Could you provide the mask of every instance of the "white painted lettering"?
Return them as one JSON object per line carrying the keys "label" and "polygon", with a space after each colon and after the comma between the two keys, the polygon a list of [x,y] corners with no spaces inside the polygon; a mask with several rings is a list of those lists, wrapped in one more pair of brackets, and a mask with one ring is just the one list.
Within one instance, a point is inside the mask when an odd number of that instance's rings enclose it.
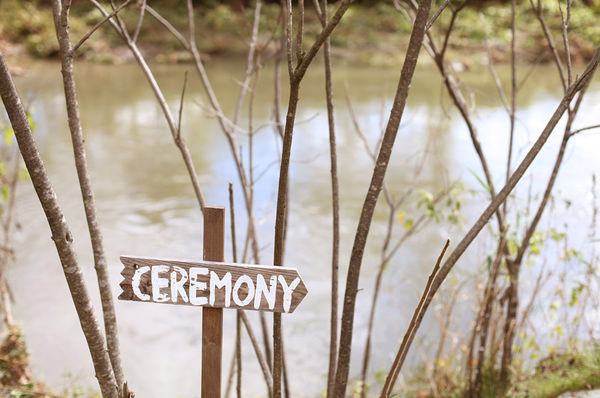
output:
{"label": "white painted lettering", "polygon": [[283,275],[279,275],[278,278],[283,290],[283,308],[284,312],[289,312],[291,304],[292,294],[293,292],[300,282],[300,278],[298,277],[295,278],[290,285],[288,285]]}
{"label": "white painted lettering", "polygon": [[[241,307],[248,305],[254,298],[255,287],[253,282],[250,276],[246,275],[241,275],[236,281],[233,290],[232,297],[233,295],[233,300],[235,304]],[[239,296],[239,290],[243,284],[247,284],[247,295],[242,301]]]}
{"label": "white painted lettering", "polygon": [[136,270],[132,278],[132,288],[134,293],[136,297],[143,301],[147,301],[150,300],[150,296],[141,292],[140,287],[141,278],[143,274],[150,271],[150,266],[144,266],[137,269]]}
{"label": "white painted lettering", "polygon": [[[173,266],[170,276],[171,300],[173,303],[177,303],[179,295],[184,302],[188,303],[188,296],[184,287],[185,283],[187,282],[188,278],[186,270],[182,268],[177,266]],[[179,280],[177,278],[179,274]]]}
{"label": "white painted lettering", "polygon": [[169,266],[163,265],[152,266],[151,274],[152,288],[152,300],[156,302],[166,302],[169,298],[167,294],[161,292],[161,289],[169,286],[169,279],[160,276],[160,273],[165,273],[169,271]]}
{"label": "white painted lettering", "polygon": [[212,271],[210,272],[209,293],[209,303],[212,307],[215,303],[216,297],[216,289],[220,289],[225,288],[224,307],[230,307],[231,295],[232,285],[231,287],[232,277],[230,272],[226,272],[222,279],[218,277],[220,276],[216,272]]}
{"label": "white painted lettering", "polygon": [[254,308],[258,310],[261,304],[262,296],[264,296],[267,302],[268,307],[270,310],[274,309],[276,297],[276,293],[277,277],[274,275],[270,277],[270,286],[268,289],[265,279],[262,274],[257,274],[256,285],[256,291],[254,303]]}
{"label": "white painted lettering", "polygon": [[206,290],[207,286],[206,282],[199,282],[197,279],[199,275],[208,275],[209,269],[202,267],[193,267],[189,269],[189,279],[190,283],[189,292],[189,300],[192,305],[205,305],[209,302],[207,297],[197,297],[197,292]]}

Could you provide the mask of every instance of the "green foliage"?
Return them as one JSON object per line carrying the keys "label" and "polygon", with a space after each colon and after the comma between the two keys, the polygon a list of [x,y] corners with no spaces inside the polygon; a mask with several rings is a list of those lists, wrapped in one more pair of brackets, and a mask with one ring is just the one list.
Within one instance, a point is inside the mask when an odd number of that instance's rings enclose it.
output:
{"label": "green foliage", "polygon": [[12,41],[23,43],[29,52],[35,56],[42,57],[47,57],[55,54],[58,50],[58,45],[55,36],[51,9],[48,7],[39,7],[33,2],[24,2],[17,0],[3,0],[0,4],[0,16],[1,20],[0,24],[3,36]]}
{"label": "green foliage", "polygon": [[[44,4],[41,4],[37,1],[3,0],[0,3],[0,35],[10,41],[15,43],[22,44],[30,54],[36,57],[44,58],[53,56],[58,53],[58,47],[51,8]],[[71,18],[70,29],[75,38],[81,35],[87,30],[87,25],[84,20],[78,17]]]}
{"label": "green foliage", "polygon": [[206,11],[204,15],[206,27],[212,30],[216,30],[222,32],[232,33],[240,29],[236,26],[241,22],[239,13],[234,12],[230,6],[220,4]]}
{"label": "green foliage", "polygon": [[586,352],[579,353],[555,354],[539,362],[534,374],[524,380],[519,382],[510,395],[516,398],[547,398],[556,397],[565,392],[585,390],[600,387],[600,351],[596,347]]}

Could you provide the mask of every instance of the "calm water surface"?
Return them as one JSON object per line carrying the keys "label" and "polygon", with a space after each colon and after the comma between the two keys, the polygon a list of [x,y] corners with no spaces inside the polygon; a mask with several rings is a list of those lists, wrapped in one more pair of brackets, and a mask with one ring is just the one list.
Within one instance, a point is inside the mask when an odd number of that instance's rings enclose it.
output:
{"label": "calm water surface", "polygon": [[[77,66],[81,111],[91,171],[115,296],[119,293],[120,254],[193,259],[202,258],[202,219],[181,159],[145,79],[135,65],[107,66],[82,64]],[[291,203],[286,264],[299,268],[310,294],[293,315],[283,316],[292,393],[299,397],[318,397],[325,386],[328,347],[329,279],[331,232],[328,144],[322,66],[314,65],[302,90],[294,144],[290,187]],[[17,217],[22,227],[16,235],[17,260],[9,275],[16,302],[16,316],[25,331],[36,376],[57,389],[73,384],[95,389],[91,363],[43,213],[28,181],[19,186]],[[469,189],[482,190],[475,176],[482,173],[461,119],[456,115],[434,69],[423,65],[417,73],[386,180],[391,191],[399,195],[408,189],[435,191],[461,179]],[[199,395],[201,313],[197,308],[117,302],[123,362],[130,383],[140,397],[194,397]],[[371,163],[352,126],[343,93],[350,95],[360,125],[374,145],[390,106],[400,69],[339,66],[335,72],[335,82],[341,198],[342,270],[346,267],[358,216],[370,177]],[[92,293],[98,297],[92,258],[74,166],[58,64],[51,63],[25,65],[26,74],[17,80],[21,93],[32,105],[38,145],[75,237],[75,245]],[[487,202],[484,194],[466,194],[461,225],[433,224],[406,244],[393,259],[383,286],[374,339],[372,371],[388,369],[431,266],[447,236],[456,243]],[[156,74],[173,110],[177,110],[184,73],[189,68],[191,77],[182,123],[208,204],[226,205],[228,182],[238,182],[227,145],[213,117],[206,110],[206,99],[191,66],[156,66]],[[263,264],[271,262],[279,144],[269,123],[272,113],[272,69],[264,70],[256,95],[254,124],[259,129],[255,139],[256,208]],[[551,221],[562,225],[568,219],[573,241],[585,236],[590,214],[591,174],[600,172],[600,135],[590,134],[572,141],[559,179],[558,192],[576,204],[567,210],[556,209]],[[485,68],[461,75],[468,84],[482,140],[498,186],[503,182],[507,143],[508,119]],[[526,84],[519,99],[516,157],[520,159],[546,122],[560,96],[554,69],[539,67]],[[380,206],[371,233],[361,277],[353,355],[353,375],[358,373],[365,333],[368,305],[386,221],[385,206]],[[233,111],[243,62],[221,61],[210,64],[209,71],[226,112]],[[558,130],[521,184],[516,203],[525,204],[529,183],[547,175],[560,139]],[[248,340],[244,341],[244,389],[249,397],[265,396],[265,386]],[[454,280],[472,276],[490,250],[487,230],[461,261]],[[577,126],[600,122],[600,83],[595,80]],[[421,348],[411,352],[412,363],[422,360],[422,353],[438,336],[438,321],[430,314],[421,329]],[[225,318],[224,374],[228,369],[233,347],[235,311],[227,311]],[[468,297],[460,302],[452,328],[460,333],[471,315]],[[242,195],[237,188],[239,236],[244,230]],[[426,155],[417,181],[414,172]],[[257,315],[249,312],[258,333]]]}

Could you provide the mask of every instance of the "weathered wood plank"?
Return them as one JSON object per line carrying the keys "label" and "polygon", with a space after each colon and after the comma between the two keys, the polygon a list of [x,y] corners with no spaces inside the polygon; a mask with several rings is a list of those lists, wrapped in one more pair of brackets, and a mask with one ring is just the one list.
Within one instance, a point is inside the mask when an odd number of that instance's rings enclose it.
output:
{"label": "weathered wood plank", "polygon": [[[180,260],[168,260],[121,256],[124,268],[121,273],[124,278],[120,285],[123,290],[118,299],[129,301],[145,301],[161,303],[212,307],[281,312],[293,312],[307,293],[307,289],[297,270],[292,268],[228,263],[208,261],[197,262]],[[153,291],[152,276],[153,271],[157,281],[163,285]],[[194,277],[194,288],[190,282],[190,270]],[[195,298],[190,300],[190,291],[195,293]],[[214,295],[211,299],[211,285],[214,289]],[[228,273],[231,279],[229,286],[225,286],[229,280]],[[134,284],[138,291],[134,291]]]}

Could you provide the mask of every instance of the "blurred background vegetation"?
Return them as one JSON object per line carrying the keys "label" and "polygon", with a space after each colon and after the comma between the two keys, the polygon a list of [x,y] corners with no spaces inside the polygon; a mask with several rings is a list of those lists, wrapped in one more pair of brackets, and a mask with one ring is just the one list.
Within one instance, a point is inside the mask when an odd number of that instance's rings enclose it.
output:
{"label": "blurred background vegetation", "polygon": [[[403,45],[407,42],[410,23],[391,1],[358,0],[346,14],[332,39],[335,57],[373,65],[397,64],[401,62]],[[510,30],[510,1],[467,1],[467,7],[458,18],[450,50],[466,66],[486,60],[486,39],[493,58],[496,62],[508,61]],[[0,50],[37,58],[51,58],[57,55],[57,46],[51,16],[50,2],[46,0],[1,0],[0,5]],[[206,56],[236,56],[245,53],[251,25],[252,2],[247,0],[215,1],[215,0],[196,1],[198,42]],[[586,0],[573,9],[571,20],[571,44],[575,62],[586,61],[591,55],[594,48],[600,44],[600,0]],[[141,45],[147,55],[160,62],[187,62],[188,57],[171,35],[149,16],[141,32]],[[542,34],[537,24],[527,23],[535,19],[528,1],[520,1],[517,14],[519,59],[526,62],[543,61],[547,53]],[[103,29],[95,35],[82,56],[90,61],[115,63],[127,61],[127,52],[121,48],[122,44],[110,29]],[[75,38],[101,19],[100,15],[86,2],[75,2],[71,26]],[[156,0],[149,3],[177,27],[186,27],[185,1]],[[270,46],[275,51],[280,7],[277,1],[270,1],[264,6],[261,30],[265,36],[273,35]],[[553,31],[560,31],[561,21],[557,1],[543,0],[546,18]],[[321,29],[311,4],[307,1],[306,33],[309,38]],[[137,17],[137,2],[133,1],[122,13],[124,19],[134,24]],[[436,27],[443,30],[447,24],[450,13],[444,13]],[[210,40],[206,40],[205,32],[211,32]]]}

